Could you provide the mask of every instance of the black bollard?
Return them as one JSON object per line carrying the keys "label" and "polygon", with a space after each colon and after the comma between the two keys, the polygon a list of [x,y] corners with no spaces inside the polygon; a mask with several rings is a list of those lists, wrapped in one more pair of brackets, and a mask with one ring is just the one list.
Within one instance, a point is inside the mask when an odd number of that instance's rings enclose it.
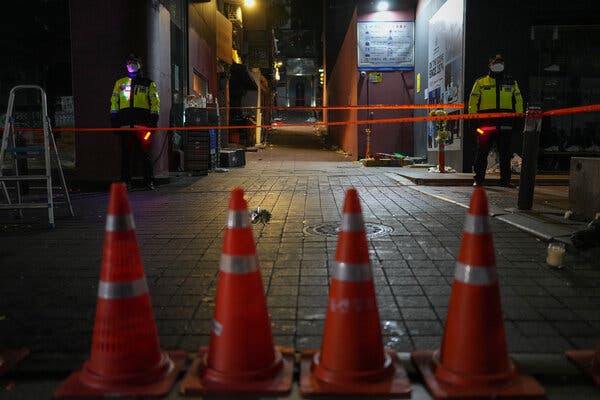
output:
{"label": "black bollard", "polygon": [[526,112],[526,117],[523,134],[522,163],[519,182],[518,203],[518,209],[523,210],[531,210],[533,203],[533,197],[535,185],[539,147],[539,139],[541,127],[542,116],[541,107],[529,106]]}

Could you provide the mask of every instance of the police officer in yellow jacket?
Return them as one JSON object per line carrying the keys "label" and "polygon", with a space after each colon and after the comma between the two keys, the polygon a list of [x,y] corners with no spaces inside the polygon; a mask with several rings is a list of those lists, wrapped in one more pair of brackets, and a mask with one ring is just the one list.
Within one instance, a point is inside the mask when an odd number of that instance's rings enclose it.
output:
{"label": "police officer in yellow jacket", "polygon": [[143,128],[148,127],[157,127],[160,102],[156,84],[150,79],[143,77],[141,69],[142,65],[139,57],[131,54],[126,61],[127,76],[117,80],[114,86],[111,98],[111,127],[126,127],[130,128],[139,127],[140,131],[123,131],[119,132],[121,143],[121,180],[131,187],[130,163],[136,147],[143,155],[144,184],[147,190],[154,190],[153,165],[150,152],[150,147],[152,132]]}
{"label": "police officer in yellow jacket", "polygon": [[[500,53],[489,58],[489,74],[476,80],[471,91],[468,106],[468,114],[498,112],[523,112],[523,100],[516,80],[504,73],[504,59]],[[511,153],[511,138],[513,127],[511,119],[507,118],[478,119],[477,138],[478,143],[477,154],[474,165],[474,186],[483,185],[487,166],[487,160],[491,145],[496,142],[499,154],[500,176],[500,185],[512,188],[510,181],[511,177],[510,165]]]}

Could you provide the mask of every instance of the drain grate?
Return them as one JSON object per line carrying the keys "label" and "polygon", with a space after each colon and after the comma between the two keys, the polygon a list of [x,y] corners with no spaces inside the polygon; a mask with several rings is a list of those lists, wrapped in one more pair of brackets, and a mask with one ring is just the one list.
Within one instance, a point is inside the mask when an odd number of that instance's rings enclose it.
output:
{"label": "drain grate", "polygon": [[[314,225],[307,225],[303,230],[305,234],[330,237],[336,237],[340,229],[340,221],[333,221],[331,222],[325,222]],[[393,232],[393,228],[386,225],[375,223],[365,222],[366,235],[370,238],[383,235],[388,234]]]}

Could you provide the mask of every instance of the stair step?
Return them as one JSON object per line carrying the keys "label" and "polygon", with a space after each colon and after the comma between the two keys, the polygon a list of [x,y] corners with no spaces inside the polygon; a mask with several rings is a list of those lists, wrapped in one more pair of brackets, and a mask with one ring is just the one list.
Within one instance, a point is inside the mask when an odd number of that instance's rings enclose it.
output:
{"label": "stair step", "polygon": [[16,146],[18,147],[6,148],[6,152],[13,153],[17,153],[36,152],[40,153],[44,152],[44,146]]}
{"label": "stair step", "polygon": [[19,176],[0,176],[0,181],[17,181],[36,180],[44,180],[48,179],[48,176],[44,175],[21,175]]}
{"label": "stair step", "polygon": [[0,204],[0,209],[24,209],[41,208],[39,209],[45,208],[49,208],[49,207],[48,203],[22,203],[18,204]]}

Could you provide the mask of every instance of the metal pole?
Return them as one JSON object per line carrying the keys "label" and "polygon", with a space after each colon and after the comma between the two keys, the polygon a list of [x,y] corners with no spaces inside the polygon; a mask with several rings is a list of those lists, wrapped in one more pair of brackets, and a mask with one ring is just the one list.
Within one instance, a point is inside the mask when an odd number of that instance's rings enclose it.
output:
{"label": "metal pole", "polygon": [[[55,227],[54,218],[54,207],[53,192],[51,164],[50,135],[50,129],[47,108],[47,100],[45,91],[41,88],[39,88],[41,92],[43,128],[44,134],[44,154],[45,160],[46,182],[47,188],[48,212],[49,228],[52,229]],[[56,161],[60,164],[60,158]],[[67,190],[66,186],[64,190]]]}
{"label": "metal pole", "polygon": [[444,141],[439,141],[438,144],[438,158],[439,172],[441,173],[445,173],[445,145]]}
{"label": "metal pole", "polygon": [[[366,153],[365,158],[370,160],[371,156],[371,139],[372,129],[370,121],[371,121],[372,114],[370,109],[367,109],[369,125],[365,130],[366,136]],[[367,73],[366,77],[367,105],[369,108],[370,104],[370,96],[369,92],[370,80],[370,73]]]}
{"label": "metal pole", "polygon": [[370,144],[371,138],[371,129],[372,128],[369,127],[365,128],[366,140],[366,145],[365,158],[370,160],[371,156]]}
{"label": "metal pole", "polygon": [[527,110],[523,135],[522,163],[520,175],[518,199],[518,209],[523,210],[528,210],[532,209],[539,148],[539,139],[541,127],[542,115],[541,107],[529,106]]}

